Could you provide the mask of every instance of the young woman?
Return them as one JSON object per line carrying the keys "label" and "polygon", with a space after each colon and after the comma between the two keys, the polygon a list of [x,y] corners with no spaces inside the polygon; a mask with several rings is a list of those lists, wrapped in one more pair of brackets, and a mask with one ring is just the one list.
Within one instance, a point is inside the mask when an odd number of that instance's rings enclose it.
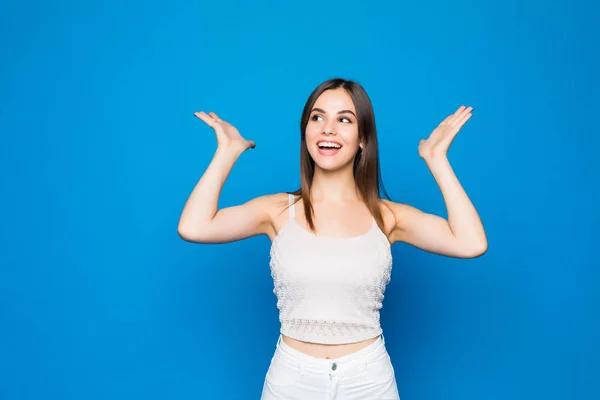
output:
{"label": "young woman", "polygon": [[482,255],[487,250],[487,239],[479,216],[453,172],[446,156],[449,146],[460,129],[471,116],[472,108],[462,106],[442,122],[418,147],[418,151],[440,186],[448,211],[448,219],[425,213],[412,206],[381,199],[377,137],[373,109],[368,95],[357,82],[333,78],[319,85],[308,98],[301,117],[301,187],[295,192],[260,196],[241,205],[218,209],[218,199],[225,181],[238,157],[256,143],[242,137],[236,128],[213,113],[198,112],[194,114],[216,131],[218,146],[213,159],[185,204],[178,227],[179,234],[184,240],[200,243],[225,243],[263,234],[271,239],[271,269],[280,317],[281,331],[265,379],[262,394],[262,400],[287,399],[399,399],[393,367],[386,349],[379,317],[385,290],[390,278],[392,261],[391,246],[394,242],[405,242],[429,252],[452,257],[470,258]]}

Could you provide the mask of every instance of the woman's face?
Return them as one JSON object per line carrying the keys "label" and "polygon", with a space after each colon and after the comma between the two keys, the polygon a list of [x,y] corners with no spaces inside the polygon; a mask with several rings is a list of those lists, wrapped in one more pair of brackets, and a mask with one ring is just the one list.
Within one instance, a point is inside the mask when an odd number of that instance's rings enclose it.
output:
{"label": "woman's face", "polygon": [[356,154],[360,146],[356,111],[351,97],[343,88],[326,90],[319,96],[311,111],[305,132],[306,145],[309,153],[317,166],[325,170],[335,170],[353,163]]}

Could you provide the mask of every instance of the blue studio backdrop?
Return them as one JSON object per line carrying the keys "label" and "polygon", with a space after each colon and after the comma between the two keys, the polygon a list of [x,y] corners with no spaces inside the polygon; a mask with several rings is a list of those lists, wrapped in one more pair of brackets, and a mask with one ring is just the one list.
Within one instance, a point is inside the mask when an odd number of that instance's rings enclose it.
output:
{"label": "blue studio backdrop", "polygon": [[392,199],[447,217],[439,189],[416,149],[440,121],[462,104],[474,106],[474,113],[451,146],[448,159],[484,221],[490,247],[483,257],[467,260],[436,256],[403,244],[394,244],[392,281],[387,289],[381,319],[402,399],[598,399],[599,395],[598,258],[594,248],[598,241],[600,185],[598,115],[598,6],[588,1],[401,2],[345,1],[313,2],[188,2],[122,1],[87,2],[8,0],[0,4],[0,400],[258,399],[279,332],[278,312],[269,267],[269,239],[261,236],[221,246],[192,244],[179,239],[176,228],[183,205],[214,154],[216,143],[213,131],[192,115],[196,110],[215,111],[258,145],[240,157],[223,189],[220,207],[231,206],[263,194],[295,190],[299,184],[299,118],[307,96],[318,83],[335,76],[358,80],[371,96],[376,112],[383,180]]}

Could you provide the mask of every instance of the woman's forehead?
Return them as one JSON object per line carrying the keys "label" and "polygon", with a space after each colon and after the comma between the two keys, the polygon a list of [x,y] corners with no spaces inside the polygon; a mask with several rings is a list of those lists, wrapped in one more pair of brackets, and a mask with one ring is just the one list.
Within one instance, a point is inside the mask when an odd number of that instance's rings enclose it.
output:
{"label": "woman's forehead", "polygon": [[339,88],[340,89],[333,89],[327,90],[320,95],[317,99],[315,103],[313,108],[320,108],[326,111],[336,112],[343,109],[347,109],[355,111],[355,108],[352,100],[349,94],[343,89]]}

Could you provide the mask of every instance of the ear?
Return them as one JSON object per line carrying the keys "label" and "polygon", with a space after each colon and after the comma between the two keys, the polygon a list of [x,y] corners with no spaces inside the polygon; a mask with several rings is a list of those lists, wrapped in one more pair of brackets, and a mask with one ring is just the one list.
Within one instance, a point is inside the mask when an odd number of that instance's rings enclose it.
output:
{"label": "ear", "polygon": [[364,143],[361,141],[359,145],[359,148],[362,150],[364,150]]}

